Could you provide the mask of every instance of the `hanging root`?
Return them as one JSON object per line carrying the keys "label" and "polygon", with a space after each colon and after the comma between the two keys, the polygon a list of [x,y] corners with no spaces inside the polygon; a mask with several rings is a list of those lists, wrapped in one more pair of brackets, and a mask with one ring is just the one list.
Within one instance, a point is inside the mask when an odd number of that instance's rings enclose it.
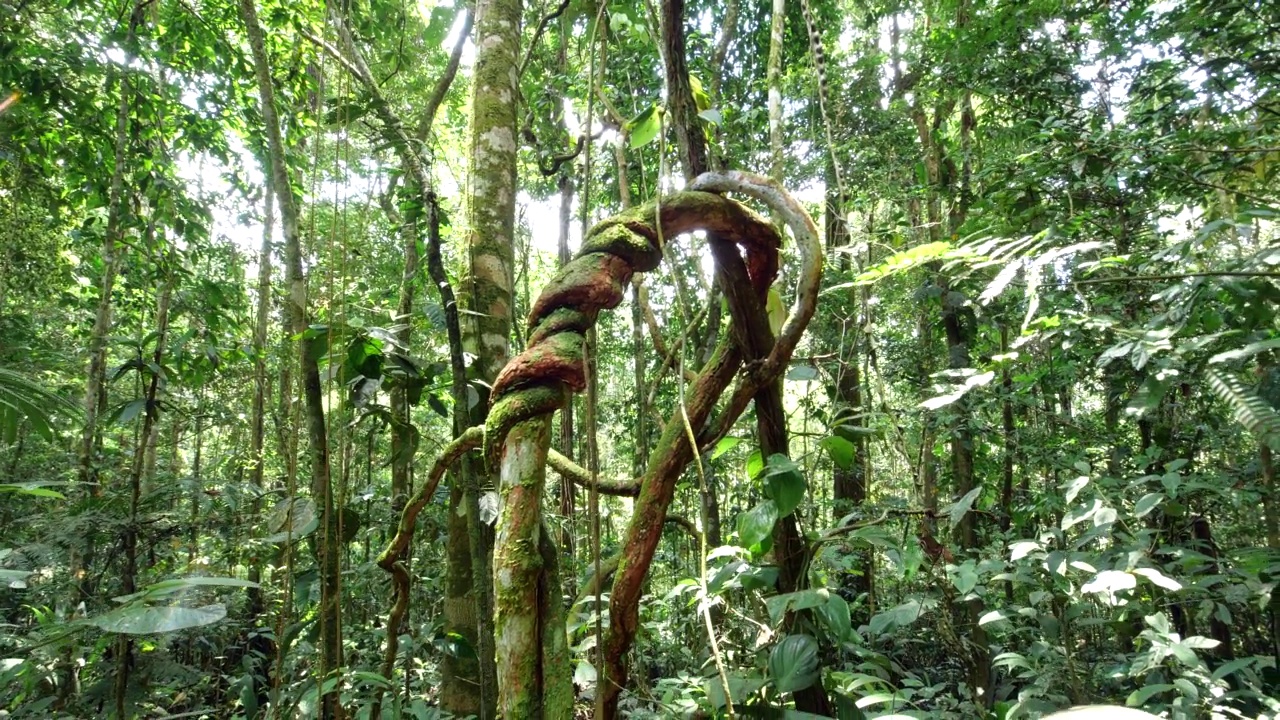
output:
{"label": "hanging root", "polygon": [[533,305],[528,319],[529,337],[525,350],[507,364],[496,378],[491,394],[491,406],[485,425],[484,452],[489,466],[496,469],[502,444],[508,432],[519,422],[563,408],[570,394],[586,388],[586,372],[583,351],[585,333],[595,322],[600,311],[618,306],[634,273],[654,270],[662,260],[662,239],[699,229],[719,233],[733,240],[745,250],[749,277],[756,290],[763,294],[777,274],[779,237],[761,217],[737,204],[709,192],[683,192],[663,199],[660,205],[650,204],[599,223],[591,230],[578,254],[558,272]]}

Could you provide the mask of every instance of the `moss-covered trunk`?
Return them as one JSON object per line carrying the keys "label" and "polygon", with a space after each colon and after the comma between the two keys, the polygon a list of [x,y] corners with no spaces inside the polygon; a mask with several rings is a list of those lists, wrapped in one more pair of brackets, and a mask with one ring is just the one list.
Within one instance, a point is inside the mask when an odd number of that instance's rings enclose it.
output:
{"label": "moss-covered trunk", "polygon": [[[481,0],[476,4],[475,41],[477,52],[473,75],[467,203],[469,273],[462,286],[461,305],[470,311],[463,327],[463,347],[476,359],[467,372],[478,390],[491,385],[508,358],[512,308],[514,225],[516,195],[517,69],[519,61],[521,0]],[[494,485],[481,464],[465,460],[452,492],[447,555],[449,559],[446,607],[446,628],[472,641],[478,660],[450,659],[442,700],[443,707],[457,713],[493,717],[497,683],[493,643],[494,609],[490,565],[492,535],[479,516],[480,488]],[[472,422],[483,421],[488,398],[482,393],[472,412]]]}

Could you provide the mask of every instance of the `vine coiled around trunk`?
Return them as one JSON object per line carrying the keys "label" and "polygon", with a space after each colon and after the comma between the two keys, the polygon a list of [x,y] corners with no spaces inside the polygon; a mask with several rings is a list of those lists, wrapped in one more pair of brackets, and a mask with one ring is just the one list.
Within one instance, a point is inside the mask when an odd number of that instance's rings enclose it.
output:
{"label": "vine coiled around trunk", "polygon": [[484,451],[488,464],[495,469],[506,434],[519,422],[563,408],[571,392],[579,392],[586,388],[586,368],[583,350],[586,331],[594,324],[600,311],[618,307],[634,273],[656,270],[662,259],[662,239],[697,230],[720,232],[744,249],[751,284],[762,294],[777,276],[779,237],[764,219],[741,205],[712,192],[690,191],[676,194],[606,220],[593,227],[576,256],[561,268],[533,305],[527,321],[529,330],[526,348],[500,371],[491,392],[491,407],[486,421]]}

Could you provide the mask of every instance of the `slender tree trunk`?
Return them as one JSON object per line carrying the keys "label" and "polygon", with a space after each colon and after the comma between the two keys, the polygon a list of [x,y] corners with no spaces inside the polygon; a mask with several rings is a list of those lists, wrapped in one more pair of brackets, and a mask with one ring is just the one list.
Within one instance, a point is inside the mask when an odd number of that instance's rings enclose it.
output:
{"label": "slender tree trunk", "polygon": [[[240,7],[254,61],[272,176],[283,230],[288,291],[285,305],[293,334],[300,338],[298,352],[311,454],[312,494],[321,515],[321,528],[316,547],[321,589],[320,608],[320,679],[329,679],[342,666],[339,535],[332,495],[327,429],[325,424],[322,385],[316,356],[312,349],[317,340],[308,337],[307,283],[303,272],[299,217],[286,160],[262,28],[259,23],[254,0],[240,0]],[[323,696],[321,714],[327,720],[344,716],[336,688]]]}
{"label": "slender tree trunk", "polygon": [[[470,271],[464,286],[463,306],[472,311],[463,330],[463,345],[476,359],[468,373],[488,387],[508,360],[512,307],[517,134],[515,70],[520,58],[521,0],[479,0],[476,5],[475,40],[477,51],[473,76],[468,185],[468,252]],[[494,700],[506,717],[526,717],[506,710],[504,688],[496,686],[521,680],[505,677],[495,663],[495,635],[512,614],[537,616],[540,605],[514,606],[493,599],[496,579],[489,572],[491,534],[479,519],[479,488],[492,484],[480,463],[464,461],[462,489],[450,496],[464,508],[465,529],[451,521],[449,558],[461,559],[464,536],[475,567],[465,569],[451,565],[446,612],[446,628],[476,639],[479,658],[472,676],[446,673],[442,705],[452,711],[494,717]],[[538,526],[523,528],[532,534],[518,539],[536,554]],[[482,420],[489,400],[483,396],[471,420]],[[502,513],[524,514],[529,508],[507,508],[507,498],[502,498]],[[540,501],[540,496],[520,499],[530,502]],[[532,510],[540,516],[540,505]]]}
{"label": "slender tree trunk", "polygon": [[[121,573],[121,595],[131,595],[137,591],[137,569],[139,522],[139,509],[150,438],[158,417],[157,403],[160,379],[159,374],[152,374],[147,384],[144,396],[145,410],[139,436],[142,440],[136,448],[129,480],[129,517],[122,536],[123,566]],[[117,717],[123,720],[127,717],[126,706],[133,655],[133,641],[131,635],[119,634],[116,641],[116,657],[115,696]],[[158,300],[156,323],[155,349],[151,361],[157,367],[161,366],[168,325],[169,311],[174,279],[168,272]]]}
{"label": "slender tree trunk", "polygon": [[[98,305],[89,341],[89,356],[85,396],[85,414],[77,461],[77,479],[94,498],[101,495],[97,453],[100,441],[99,415],[106,404],[106,344],[112,325],[114,284],[121,262],[120,243],[123,239],[128,203],[126,198],[125,179],[129,147],[129,131],[132,90],[128,72],[112,73],[118,81],[119,98],[117,103],[113,167],[108,196],[108,215],[102,250],[103,273],[100,280]],[[94,592],[90,571],[95,555],[97,539],[91,528],[70,552],[69,562],[75,593],[70,604],[73,608],[91,602]],[[72,655],[75,651],[73,645],[64,659],[64,678],[60,690],[59,705],[80,693],[79,664]],[[139,0],[133,4],[124,45],[126,52],[133,52],[145,5]]]}
{"label": "slender tree trunk", "polygon": [[200,515],[203,485],[203,455],[205,436],[204,393],[202,388],[196,395],[195,440],[189,501],[190,505],[188,522],[187,553],[187,561],[188,571],[194,572],[194,565],[200,533]]}
{"label": "slender tree trunk", "polygon": [[[250,482],[258,494],[251,505],[251,516],[256,520],[261,512],[261,494],[264,488],[265,436],[265,420],[268,397],[267,354],[267,335],[271,302],[271,260],[275,201],[269,173],[267,173],[264,200],[263,236],[258,259],[258,277],[254,332],[252,343],[254,359],[254,392],[252,404],[250,447]],[[251,588],[249,592],[250,603],[249,617],[251,624],[264,610],[264,596],[261,588]],[[256,551],[250,561],[248,579],[253,582],[262,582],[262,562]]]}
{"label": "slender tree trunk", "polygon": [[[263,236],[258,259],[258,279],[253,339],[254,373],[254,393],[252,407],[250,447],[250,482],[257,493],[252,502],[250,512],[254,521],[261,517],[262,503],[261,497],[265,487],[265,456],[266,412],[270,394],[267,367],[267,338],[272,300],[271,284],[272,262],[272,237],[275,220],[275,199],[271,181],[271,172],[266,172],[265,177]],[[261,586],[249,589],[248,626],[256,631],[248,639],[255,695],[260,708],[268,701],[266,681],[272,660],[276,652],[276,645],[269,633],[258,631],[260,619],[266,609],[266,596]],[[257,583],[262,583],[264,560],[261,549],[255,549],[249,563],[248,580]]]}
{"label": "slender tree trunk", "polygon": [[783,122],[781,79],[785,24],[786,0],[772,0],[769,50],[766,74],[766,82],[768,90],[768,114],[770,145],[770,176],[780,181],[784,178],[785,168],[785,146]]}
{"label": "slender tree trunk", "polygon": [[[398,517],[407,501],[411,485],[412,462],[417,443],[416,430],[411,423],[410,408],[407,388],[398,383],[390,392],[391,416],[391,489],[393,515]],[[411,348],[414,300],[419,268],[418,242],[420,234],[417,213],[401,219],[401,247],[404,257],[397,309],[393,324],[397,325],[396,340],[406,353]]]}
{"label": "slender tree trunk", "polygon": [[[1012,527],[1012,514],[1014,507],[1014,494],[1015,462],[1017,449],[1016,430],[1013,406],[1013,385],[1011,369],[1006,361],[1001,370],[1001,384],[1003,397],[1001,402],[1003,445],[1000,526],[1007,542],[1012,539],[1009,534]],[[1006,354],[1008,350],[1008,328],[1002,325],[1000,329],[1001,353]],[[1013,602],[1014,584],[1011,580],[1005,583],[1005,596],[1007,602]]]}

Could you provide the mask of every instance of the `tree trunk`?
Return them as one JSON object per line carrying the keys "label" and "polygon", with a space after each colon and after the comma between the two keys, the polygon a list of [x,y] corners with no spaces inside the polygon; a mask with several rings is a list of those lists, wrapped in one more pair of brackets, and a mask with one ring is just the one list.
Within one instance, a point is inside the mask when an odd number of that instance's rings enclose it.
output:
{"label": "tree trunk", "polygon": [[555,621],[563,614],[552,608],[560,606],[560,589],[543,571],[543,552],[539,548],[550,539],[542,537],[541,496],[545,480],[546,455],[550,445],[550,414],[517,424],[508,434],[500,464],[500,514],[494,554],[495,640],[499,686],[498,708],[502,717],[534,720],[572,717],[574,696],[567,666],[558,666],[567,656],[563,620]]}
{"label": "tree trunk", "polygon": [[[158,417],[157,401],[161,377],[153,372],[148,382],[144,396],[145,408],[139,437],[143,440],[136,446],[129,481],[129,516],[122,535],[122,545],[124,560],[121,572],[121,595],[131,595],[137,591],[139,510],[150,439]],[[133,641],[131,636],[121,633],[116,638],[116,658],[115,697],[117,717],[123,720],[127,717],[126,702],[133,659]],[[156,367],[160,367],[164,359],[163,352],[168,326],[169,311],[173,285],[172,273],[168,273],[158,300],[155,335],[155,348],[151,361]]]}
{"label": "tree trunk", "polygon": [[[391,491],[393,516],[398,517],[406,504],[412,483],[411,477],[417,441],[417,431],[412,425],[410,407],[407,388],[402,384],[396,384],[390,392],[391,418]],[[397,326],[396,339],[403,351],[410,352],[412,337],[413,309],[419,264],[418,243],[420,234],[417,213],[401,219],[401,244],[404,260],[396,312],[393,324]]]}
{"label": "tree trunk", "polygon": [[[342,664],[340,582],[340,535],[332,495],[327,431],[324,416],[322,385],[315,352],[317,339],[308,337],[307,284],[303,272],[299,217],[282,139],[262,27],[259,23],[254,0],[240,0],[240,7],[254,61],[272,177],[283,229],[288,290],[285,305],[293,335],[299,337],[298,360],[301,375],[311,456],[311,492],[322,518],[316,546],[321,589],[319,623],[320,629],[320,677],[322,682],[338,671]],[[321,716],[326,719],[343,717],[337,686],[322,698]]]}
{"label": "tree trunk", "polygon": [[[1264,519],[1267,537],[1267,547],[1274,552],[1280,551],[1280,520],[1277,516],[1277,486],[1272,451],[1265,440],[1260,444],[1259,454],[1264,494]],[[1278,666],[1280,666],[1280,593],[1273,592],[1268,607],[1271,635],[1272,652]]]}
{"label": "tree trunk", "polygon": [[[463,347],[476,358],[469,375],[489,387],[508,360],[511,329],[516,183],[516,69],[520,60],[521,0],[479,0],[476,5],[475,42],[477,50],[473,75],[468,184],[468,253],[470,269],[462,305],[471,311],[463,333]],[[446,628],[475,639],[478,653],[477,674],[471,678],[446,674],[442,705],[455,713],[494,717],[494,701],[503,702],[501,685],[508,683],[495,665],[496,628],[504,622],[504,605],[493,596],[495,580],[490,570],[490,531],[479,519],[479,489],[493,484],[480,462],[464,461],[462,492],[450,495],[462,504],[468,550],[473,563],[467,595],[451,597],[447,607],[459,615],[479,611],[476,620],[464,628],[465,618],[455,624],[446,616]],[[449,558],[461,558],[462,527],[451,521]],[[462,569],[450,566],[450,591],[462,591]],[[523,538],[527,552],[537,553],[537,528],[524,528],[533,534]],[[471,420],[483,420],[489,399],[482,395]],[[515,609],[520,613],[537,615],[538,604]],[[514,510],[521,516],[528,508]],[[541,505],[532,510],[541,515]]]}
{"label": "tree trunk", "polygon": [[[254,363],[253,381],[254,389],[251,413],[250,454],[250,482],[258,494],[251,504],[251,516],[256,521],[261,512],[261,494],[264,490],[265,432],[265,420],[268,397],[267,356],[267,336],[271,303],[272,236],[275,219],[275,201],[271,184],[271,175],[269,171],[265,175],[266,185],[264,199],[263,236],[258,259],[258,277],[255,321],[252,344]],[[262,588],[250,588],[249,593],[249,621],[251,625],[265,609]],[[262,576],[262,561],[256,549],[249,565],[248,580],[260,583]]]}
{"label": "tree trunk", "polygon": [[772,0],[772,9],[770,29],[770,40],[766,76],[766,82],[768,90],[768,118],[770,142],[770,175],[776,180],[783,180],[785,168],[781,79],[782,61],[784,42],[786,0]]}
{"label": "tree trunk", "polygon": [[[77,480],[94,497],[99,497],[102,491],[97,465],[100,440],[99,413],[106,404],[106,344],[112,325],[114,284],[121,262],[120,243],[123,239],[127,209],[125,175],[129,152],[129,130],[132,89],[128,72],[118,72],[119,98],[117,104],[113,167],[108,196],[108,215],[102,250],[103,273],[100,280],[98,305],[89,341],[89,357],[84,404],[85,414],[77,461]],[[70,604],[72,608],[91,602],[94,590],[90,577],[98,539],[91,528],[71,550],[69,560],[71,578],[75,584],[75,592]],[[64,678],[59,690],[59,704],[80,693],[79,668],[72,645],[64,658]],[[124,46],[126,52],[133,52],[136,44],[137,31],[142,22],[145,3],[137,0],[130,15]]]}

